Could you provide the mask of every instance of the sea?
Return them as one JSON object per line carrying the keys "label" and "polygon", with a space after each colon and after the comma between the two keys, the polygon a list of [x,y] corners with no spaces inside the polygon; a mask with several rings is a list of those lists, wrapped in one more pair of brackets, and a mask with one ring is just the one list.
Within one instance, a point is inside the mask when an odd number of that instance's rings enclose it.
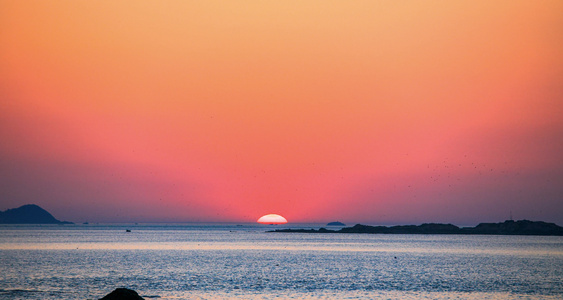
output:
{"label": "sea", "polygon": [[276,233],[267,231],[284,228],[320,228],[323,224],[262,225],[258,224],[78,224],[74,225],[0,225],[0,299],[99,299],[119,287],[131,288],[147,299],[563,299],[563,237],[545,236],[347,234]]}

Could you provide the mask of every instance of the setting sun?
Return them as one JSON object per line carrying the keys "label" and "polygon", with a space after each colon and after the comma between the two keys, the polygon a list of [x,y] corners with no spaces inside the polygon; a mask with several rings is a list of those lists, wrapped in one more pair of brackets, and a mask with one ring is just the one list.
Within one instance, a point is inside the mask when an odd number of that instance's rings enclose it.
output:
{"label": "setting sun", "polygon": [[283,216],[276,214],[268,214],[261,217],[257,220],[258,223],[265,224],[283,224],[287,223],[287,221]]}

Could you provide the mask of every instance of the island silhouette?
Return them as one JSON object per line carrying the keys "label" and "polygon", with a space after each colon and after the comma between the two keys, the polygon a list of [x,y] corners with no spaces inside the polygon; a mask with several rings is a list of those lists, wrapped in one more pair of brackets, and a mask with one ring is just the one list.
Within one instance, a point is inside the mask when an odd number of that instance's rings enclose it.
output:
{"label": "island silhouette", "polygon": [[338,221],[333,221],[335,222],[330,222],[325,226],[345,226],[347,225],[343,223]]}
{"label": "island silhouette", "polygon": [[540,235],[563,236],[563,228],[553,223],[538,221],[520,220],[518,221],[508,220],[501,223],[481,223],[474,227],[459,227],[451,224],[429,223],[418,225],[379,226],[373,226],[358,224],[352,227],[346,227],[339,230],[331,230],[324,228],[316,229],[279,229],[268,232],[305,233],[349,233],[372,234],[448,234],[471,235]]}

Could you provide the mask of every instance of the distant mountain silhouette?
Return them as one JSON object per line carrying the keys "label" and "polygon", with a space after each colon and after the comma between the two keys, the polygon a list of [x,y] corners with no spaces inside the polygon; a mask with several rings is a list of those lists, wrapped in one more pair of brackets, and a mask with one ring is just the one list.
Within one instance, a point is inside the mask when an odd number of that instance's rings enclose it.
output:
{"label": "distant mountain silhouette", "polygon": [[292,232],[315,233],[357,233],[380,234],[438,234],[497,235],[542,235],[563,236],[563,228],[553,223],[549,223],[538,221],[521,220],[517,221],[508,220],[502,223],[482,223],[474,227],[468,227],[460,228],[451,224],[443,224],[429,223],[416,226],[417,225],[381,226],[371,226],[359,224],[352,227],[346,227],[339,230],[329,230],[321,227],[319,230],[309,229],[283,229],[270,232]]}
{"label": "distant mountain silhouette", "polygon": [[326,225],[329,226],[345,226],[347,225],[343,223],[338,221],[334,221],[336,222],[330,222]]}
{"label": "distant mountain silhouette", "polygon": [[31,204],[27,204],[29,205],[24,205],[18,208],[10,209],[0,213],[0,224],[73,224],[72,222],[60,221],[56,219],[48,212],[42,208],[37,205]]}

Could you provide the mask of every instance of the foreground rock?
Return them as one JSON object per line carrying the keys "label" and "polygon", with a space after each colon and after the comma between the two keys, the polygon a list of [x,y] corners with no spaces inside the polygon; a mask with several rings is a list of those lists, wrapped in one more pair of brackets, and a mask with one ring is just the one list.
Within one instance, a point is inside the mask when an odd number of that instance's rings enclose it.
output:
{"label": "foreground rock", "polygon": [[100,299],[101,300],[143,300],[145,299],[140,296],[139,296],[137,292],[133,290],[125,288],[117,288],[109,294]]}
{"label": "foreground rock", "polygon": [[48,212],[42,208],[37,205],[31,204],[27,204],[29,205],[24,205],[18,208],[10,209],[0,213],[0,224],[73,224],[72,222],[60,221],[55,218]]}
{"label": "foreground rock", "polygon": [[321,227],[319,230],[309,229],[284,229],[272,231],[273,232],[292,232],[315,233],[358,233],[381,234],[467,234],[496,235],[540,235],[563,236],[563,228],[553,223],[549,223],[537,221],[520,220],[516,221],[509,220],[502,223],[482,223],[474,227],[470,227],[460,228],[451,224],[440,224],[432,223],[419,225],[381,226],[371,226],[358,224],[352,227],[346,227],[339,230],[329,230]]}

